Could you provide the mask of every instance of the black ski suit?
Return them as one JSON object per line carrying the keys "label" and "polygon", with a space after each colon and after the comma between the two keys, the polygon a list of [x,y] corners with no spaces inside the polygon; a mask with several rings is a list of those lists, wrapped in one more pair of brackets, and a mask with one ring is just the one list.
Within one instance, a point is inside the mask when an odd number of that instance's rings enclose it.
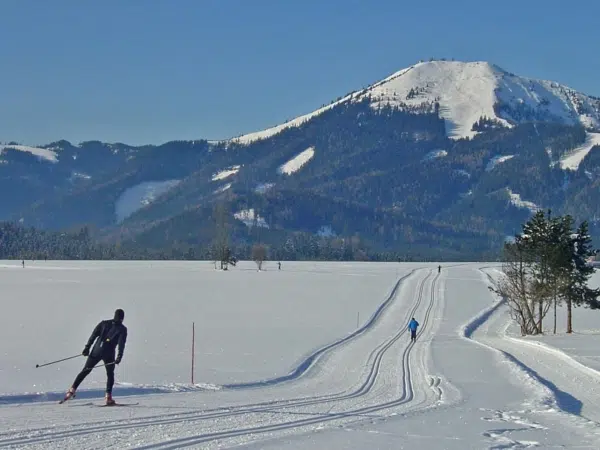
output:
{"label": "black ski suit", "polygon": [[[111,394],[113,389],[115,364],[119,364],[123,356],[127,335],[127,328],[119,321],[113,319],[101,321],[94,329],[84,349],[84,355],[89,352],[89,356],[82,371],[77,376],[73,384],[75,390],[96,365],[100,360],[104,362],[107,375],[106,393]],[[115,360],[115,352],[118,345],[118,355]],[[90,353],[89,351],[93,343],[94,345]]]}

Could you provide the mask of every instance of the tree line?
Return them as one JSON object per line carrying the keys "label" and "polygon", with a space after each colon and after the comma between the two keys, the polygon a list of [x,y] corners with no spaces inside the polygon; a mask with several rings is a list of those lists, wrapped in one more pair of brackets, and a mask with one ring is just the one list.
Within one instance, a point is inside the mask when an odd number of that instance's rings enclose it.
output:
{"label": "tree line", "polygon": [[503,277],[497,285],[490,289],[506,299],[512,318],[519,324],[522,335],[535,335],[544,333],[543,323],[549,311],[553,309],[553,333],[557,332],[557,307],[563,304],[567,307],[566,333],[573,333],[573,317],[572,312],[574,307],[600,308],[600,289],[588,287],[588,282],[595,269],[590,263],[598,252],[592,246],[592,241],[588,229],[588,222],[583,220],[575,230],[573,218],[569,215],[552,216],[552,211],[539,211],[522,226],[522,233],[515,236],[514,241],[505,244],[503,252]]}

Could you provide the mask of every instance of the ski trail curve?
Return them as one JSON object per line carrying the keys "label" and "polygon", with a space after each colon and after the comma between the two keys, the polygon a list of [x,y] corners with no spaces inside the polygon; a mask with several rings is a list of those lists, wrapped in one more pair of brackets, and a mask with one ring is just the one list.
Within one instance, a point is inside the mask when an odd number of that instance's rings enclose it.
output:
{"label": "ski trail curve", "polygon": [[[198,409],[185,412],[133,418],[115,423],[108,421],[82,424],[65,430],[47,429],[28,430],[25,436],[10,432],[0,440],[0,447],[31,445],[43,445],[55,442],[65,448],[75,448],[82,444],[87,446],[96,438],[107,432],[131,435],[148,435],[159,442],[144,444],[139,449],[162,448],[178,448],[239,439],[254,439],[257,435],[267,436],[277,433],[297,432],[330,423],[342,423],[376,415],[390,409],[412,403],[415,398],[415,390],[427,389],[430,394],[420,395],[418,407],[435,400],[431,386],[417,386],[413,384],[411,357],[416,344],[400,340],[407,335],[404,319],[413,315],[421,309],[425,310],[417,342],[427,332],[432,312],[436,303],[435,287],[439,274],[433,277],[430,270],[418,283],[416,290],[416,299],[411,309],[403,312],[401,327],[374,346],[365,359],[367,363],[362,381],[352,389],[309,397],[301,397],[205,410]],[[390,314],[385,314],[394,304],[402,282],[411,277],[412,273],[397,282],[386,300],[375,313],[367,325],[356,333],[318,350],[305,361],[312,361],[300,374],[322,369],[316,362],[325,354],[337,354],[344,351],[354,342],[374,338],[366,331],[382,329],[382,337],[390,326]],[[172,439],[159,438],[153,434],[153,430],[166,428],[172,431],[169,435],[189,435],[191,429],[202,423],[204,433]],[[402,379],[400,395],[389,399],[389,382],[388,377]],[[388,397],[381,401],[372,393],[388,390]],[[267,383],[256,387],[269,390],[274,387]],[[401,358],[394,357],[396,349],[401,350]],[[429,300],[426,295],[428,285],[430,291]],[[432,383],[439,389],[437,380]],[[421,364],[415,369],[422,371]],[[312,383],[310,378],[304,382]],[[326,361],[321,363],[328,367]]]}

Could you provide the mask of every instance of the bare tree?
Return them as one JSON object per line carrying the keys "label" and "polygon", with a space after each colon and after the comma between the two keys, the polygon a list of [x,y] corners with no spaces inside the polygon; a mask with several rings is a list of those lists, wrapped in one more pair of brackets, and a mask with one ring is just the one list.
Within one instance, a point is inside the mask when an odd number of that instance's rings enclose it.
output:
{"label": "bare tree", "polygon": [[264,262],[267,258],[267,249],[265,245],[261,244],[255,244],[252,249],[252,259],[254,260],[257,265],[259,271],[263,269],[262,268]]}
{"label": "bare tree", "polygon": [[229,236],[227,216],[227,208],[223,202],[218,202],[214,209],[214,213],[216,232],[216,237],[214,242],[212,251],[214,260],[220,262],[220,270],[228,270],[228,265],[230,264],[234,266],[236,265],[236,260],[231,253],[229,245]]}
{"label": "bare tree", "polygon": [[510,310],[511,317],[519,324],[522,335],[535,334],[541,333],[541,320],[550,307],[550,302],[545,302],[540,312],[543,316],[536,318],[536,308],[540,303],[538,295],[539,291],[536,287],[536,281],[534,277],[534,263],[525,245],[518,241],[514,243],[506,245],[504,255],[505,260],[503,267],[504,277],[498,282],[496,287],[489,288],[505,299]]}

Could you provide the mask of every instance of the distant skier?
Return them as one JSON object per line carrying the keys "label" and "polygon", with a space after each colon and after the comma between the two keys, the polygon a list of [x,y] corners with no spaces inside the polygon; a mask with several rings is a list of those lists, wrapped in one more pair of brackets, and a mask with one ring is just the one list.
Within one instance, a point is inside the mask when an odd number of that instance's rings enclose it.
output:
{"label": "distant skier", "polygon": [[442,272],[441,271],[441,265],[439,265],[438,268],[438,273]]}
{"label": "distant skier", "polygon": [[25,268],[25,264],[23,259],[22,262],[22,268]]}
{"label": "distant skier", "polygon": [[[112,391],[114,383],[114,375],[115,365],[119,364],[122,359],[127,337],[127,328],[123,325],[124,313],[123,309],[117,309],[112,320],[103,320],[96,326],[83,350],[82,354],[88,358],[83,369],[76,377],[71,387],[67,392],[63,401],[67,400],[74,396],[78,387],[91,371],[100,361],[104,362],[107,375],[107,379],[105,401],[107,405],[114,405],[115,401],[112,398]],[[115,360],[115,351],[118,345],[118,354]],[[94,345],[91,351],[89,349]]]}
{"label": "distant skier", "polygon": [[278,270],[281,270],[281,262],[278,262]]}
{"label": "distant skier", "polygon": [[411,341],[416,341],[416,335],[419,324],[414,317],[413,317],[411,321],[409,322],[408,329],[410,330],[411,334]]}

